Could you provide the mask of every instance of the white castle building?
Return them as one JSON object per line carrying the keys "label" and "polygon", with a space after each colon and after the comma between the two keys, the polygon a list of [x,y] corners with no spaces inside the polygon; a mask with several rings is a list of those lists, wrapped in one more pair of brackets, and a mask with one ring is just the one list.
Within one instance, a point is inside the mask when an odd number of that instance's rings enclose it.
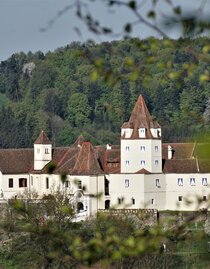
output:
{"label": "white castle building", "polygon": [[[208,208],[208,202],[210,194],[210,154],[209,157],[202,153],[202,148],[209,148],[210,152],[210,145],[199,143],[179,143],[163,144],[161,137],[161,128],[157,121],[151,117],[144,100],[140,94],[128,121],[122,125],[120,146],[93,146],[90,142],[86,142],[81,135],[74,144],[68,147],[53,148],[51,142],[43,131],[34,143],[34,149],[0,149],[0,198],[2,202],[26,191],[38,193],[40,197],[51,192],[57,188],[65,189],[78,211],[84,211],[88,215],[95,214],[97,210],[115,208],[171,210],[196,210],[202,208]],[[51,165],[56,166],[52,174],[48,174]],[[61,174],[67,174],[65,182],[60,179]],[[198,204],[198,197],[201,202]]]}

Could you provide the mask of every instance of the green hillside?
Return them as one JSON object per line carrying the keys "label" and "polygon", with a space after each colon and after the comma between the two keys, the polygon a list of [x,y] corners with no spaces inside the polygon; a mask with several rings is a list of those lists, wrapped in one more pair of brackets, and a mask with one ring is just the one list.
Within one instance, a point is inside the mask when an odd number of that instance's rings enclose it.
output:
{"label": "green hillside", "polygon": [[86,138],[96,144],[119,143],[120,128],[123,122],[127,121],[132,108],[139,94],[142,94],[152,115],[157,118],[163,129],[163,142],[186,141],[193,140],[197,135],[205,133],[208,138],[210,118],[210,85],[208,77],[210,55],[206,47],[209,41],[206,37],[197,39],[163,40],[148,39],[144,40],[132,39],[95,44],[91,42],[83,44],[74,42],[67,46],[45,54],[39,52],[26,54],[22,52],[11,56],[7,61],[1,62],[0,67],[0,147],[32,147],[34,141],[42,129],[46,132],[55,145],[70,145],[79,134],[83,134]]}

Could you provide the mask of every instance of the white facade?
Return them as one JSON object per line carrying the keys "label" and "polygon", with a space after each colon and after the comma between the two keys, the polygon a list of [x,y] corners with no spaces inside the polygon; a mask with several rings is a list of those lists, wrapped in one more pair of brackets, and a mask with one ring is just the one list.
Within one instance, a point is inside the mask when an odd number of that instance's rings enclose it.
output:
{"label": "white facade", "polygon": [[34,144],[34,170],[40,170],[47,164],[52,160],[52,144]]}
{"label": "white facade", "polygon": [[142,169],[144,169],[150,172],[155,173],[161,173],[162,171],[162,145],[161,140],[157,139],[121,139],[121,173],[135,173]]}
{"label": "white facade", "polygon": [[[49,162],[54,161],[55,149],[52,153],[52,145],[46,136],[42,134],[42,139],[37,139],[34,145],[33,157],[33,167],[22,173],[11,173],[8,167],[0,171],[0,201],[4,201],[13,197],[26,191],[38,193],[39,197],[51,193],[57,189],[65,190],[76,210],[83,213],[87,216],[94,214],[101,209],[117,208],[171,210],[197,210],[201,208],[208,208],[208,202],[210,194],[210,159],[207,163],[204,170],[209,171],[204,173],[199,166],[199,161],[192,156],[195,150],[195,145],[184,144],[178,144],[162,145],[161,136],[161,129],[157,122],[152,122],[151,118],[143,100],[142,96],[138,101],[129,122],[124,125],[121,130],[121,141],[120,148],[117,149],[109,145],[103,149],[103,156],[99,164],[100,154],[86,142],[73,147],[72,153],[67,156],[72,147],[67,148],[56,163],[61,167],[59,171],[67,164],[71,165],[68,171],[77,171],[67,174],[65,183],[61,181],[59,173],[47,174],[45,167]],[[0,151],[0,161],[6,153]],[[108,169],[113,163],[114,171]],[[138,120],[137,112],[141,114]],[[108,157],[113,152],[115,156]],[[89,175],[86,171],[91,171]],[[133,129],[129,127],[133,125]],[[86,148],[82,148],[84,144]],[[90,154],[92,159],[89,159]],[[150,128],[150,126],[157,126]]]}

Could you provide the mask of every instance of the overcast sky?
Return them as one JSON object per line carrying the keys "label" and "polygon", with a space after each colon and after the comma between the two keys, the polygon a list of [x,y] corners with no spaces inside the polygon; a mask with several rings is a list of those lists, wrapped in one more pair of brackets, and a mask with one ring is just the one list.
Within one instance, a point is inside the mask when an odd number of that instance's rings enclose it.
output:
{"label": "overcast sky", "polygon": [[[39,50],[46,52],[50,50],[52,51],[59,47],[65,46],[73,41],[79,41],[83,42],[89,39],[93,39],[98,42],[107,40],[105,38],[99,38],[92,35],[82,23],[78,19],[75,14],[75,10],[70,10],[58,18],[53,25],[44,32],[40,31],[41,28],[45,28],[50,20],[56,17],[57,13],[62,10],[67,6],[73,3],[73,0],[0,0],[0,61],[5,60],[10,57],[14,53],[22,51],[26,53],[29,51],[35,52]],[[113,27],[118,31],[120,31],[123,23],[133,16],[123,8],[118,8],[115,13],[108,13],[104,6],[94,3],[92,10],[104,25],[107,24]],[[135,30],[133,35],[142,38],[153,35],[154,33],[144,26]],[[176,2],[181,2],[187,5],[192,9],[198,7],[199,0],[177,0]],[[207,0],[206,12],[210,13],[210,0]],[[78,27],[83,35],[80,35],[75,31],[75,27]],[[146,9],[145,3],[141,8]],[[177,37],[175,32],[172,37]],[[108,40],[112,40],[109,37]],[[149,0],[147,0],[146,5]]]}

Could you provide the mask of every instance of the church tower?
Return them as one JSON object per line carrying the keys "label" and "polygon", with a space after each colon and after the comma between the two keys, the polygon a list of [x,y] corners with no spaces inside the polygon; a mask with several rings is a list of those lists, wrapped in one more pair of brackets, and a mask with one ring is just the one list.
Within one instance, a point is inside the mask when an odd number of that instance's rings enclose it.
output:
{"label": "church tower", "polygon": [[44,131],[42,131],[39,136],[34,143],[34,170],[40,170],[47,164],[52,160],[52,144],[48,137],[47,136]]}
{"label": "church tower", "polygon": [[142,95],[140,95],[135,105],[130,117],[129,121],[124,123],[121,128],[121,173],[135,173],[141,170],[143,171],[147,170],[148,172],[155,173],[162,173],[162,149],[161,132],[161,128],[157,121],[151,117]]}

